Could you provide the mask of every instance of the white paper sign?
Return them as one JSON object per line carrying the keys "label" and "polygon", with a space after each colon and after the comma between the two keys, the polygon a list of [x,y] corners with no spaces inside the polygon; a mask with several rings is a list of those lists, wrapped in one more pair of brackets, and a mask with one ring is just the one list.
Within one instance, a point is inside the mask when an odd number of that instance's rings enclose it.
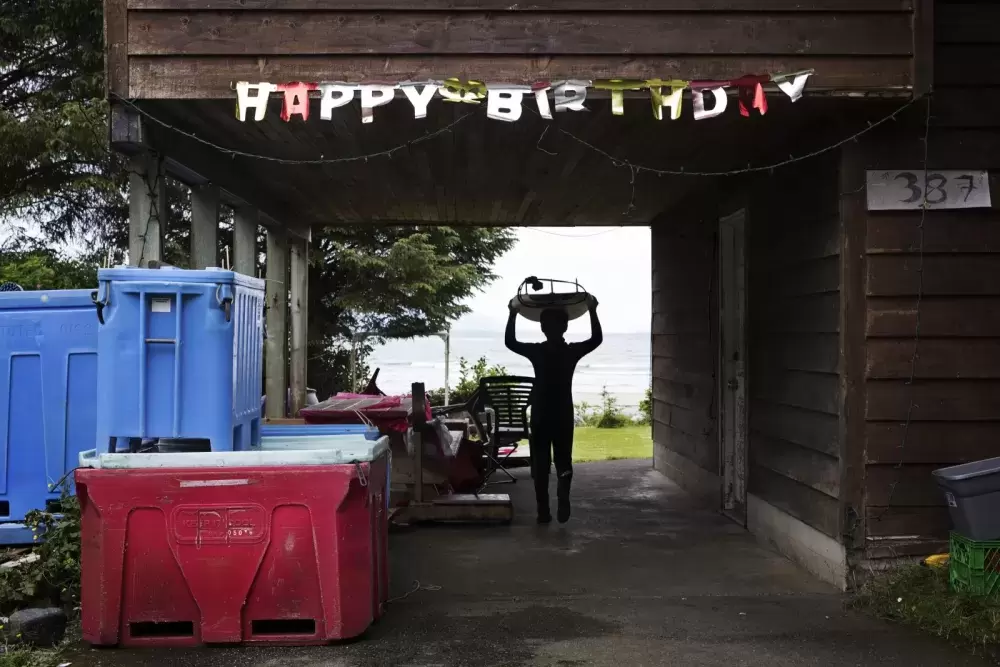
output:
{"label": "white paper sign", "polygon": [[979,170],[887,170],[872,170],[867,172],[867,196],[868,210],[920,210],[926,198],[927,209],[990,208],[991,204],[988,172]]}

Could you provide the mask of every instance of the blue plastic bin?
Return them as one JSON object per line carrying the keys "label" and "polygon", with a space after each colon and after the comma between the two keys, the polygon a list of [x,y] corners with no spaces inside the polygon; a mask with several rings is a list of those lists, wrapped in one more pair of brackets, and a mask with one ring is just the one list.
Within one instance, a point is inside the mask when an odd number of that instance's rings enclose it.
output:
{"label": "blue plastic bin", "polygon": [[21,522],[30,509],[43,509],[60,498],[60,490],[50,491],[50,487],[76,466],[80,453],[93,448],[96,434],[97,322],[90,290],[0,292],[0,544],[25,544],[34,541],[31,533]]}
{"label": "blue plastic bin", "polygon": [[209,439],[213,451],[247,450],[260,443],[260,393],[262,382],[264,281],[229,271],[214,269],[201,270],[116,268],[100,270],[95,319],[102,321],[98,327],[97,420],[97,444],[100,451],[113,451],[114,438]]}

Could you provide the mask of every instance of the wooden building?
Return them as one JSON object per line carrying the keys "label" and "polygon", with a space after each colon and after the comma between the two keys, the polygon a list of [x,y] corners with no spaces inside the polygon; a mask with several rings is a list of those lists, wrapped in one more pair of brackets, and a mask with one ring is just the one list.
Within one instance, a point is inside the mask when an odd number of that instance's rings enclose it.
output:
{"label": "wooden building", "polygon": [[[938,209],[927,170],[988,171],[1000,158],[1000,57],[996,3],[943,0],[630,0],[617,4],[588,0],[421,0],[104,0],[113,144],[133,157],[133,257],[155,258],[164,171],[193,188],[195,239],[212,237],[220,198],[237,207],[235,268],[253,267],[252,237],[258,221],[268,229],[269,341],[268,387],[281,394],[289,376],[297,401],[304,394],[306,253],[310,227],[336,224],[651,225],[653,237],[653,326],[654,466],[829,582],[847,586],[855,569],[873,560],[929,553],[945,538],[949,520],[929,472],[940,465],[991,456],[1000,425],[1000,258],[1000,217],[993,208]],[[557,114],[553,121],[530,112],[511,124],[488,119],[472,105],[433,102],[423,120],[404,99],[376,108],[370,124],[349,106],[321,121],[319,99],[311,100],[312,118],[281,120],[282,100],[277,92],[259,123],[234,118],[235,82],[389,84],[450,78],[524,85],[557,80],[731,80],[746,75],[814,70],[804,98],[795,103],[768,85],[769,112],[693,121],[688,98],[681,120],[654,120],[648,90],[627,91],[624,116],[612,113],[606,90],[588,98],[589,113]],[[869,211],[868,170],[896,170],[914,174],[919,202],[907,210]],[[291,363],[285,357],[286,299],[291,299]]]}

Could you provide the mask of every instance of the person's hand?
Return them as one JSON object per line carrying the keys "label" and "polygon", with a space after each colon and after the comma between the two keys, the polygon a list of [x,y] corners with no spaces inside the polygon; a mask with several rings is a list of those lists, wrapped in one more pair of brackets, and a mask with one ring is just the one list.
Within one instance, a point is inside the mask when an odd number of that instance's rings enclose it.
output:
{"label": "person's hand", "polygon": [[595,310],[599,304],[598,300],[595,296],[591,294],[588,298],[589,305],[590,309]]}
{"label": "person's hand", "polygon": [[517,311],[517,306],[514,299],[510,299],[512,300],[508,302],[508,308],[509,312],[513,314]]}

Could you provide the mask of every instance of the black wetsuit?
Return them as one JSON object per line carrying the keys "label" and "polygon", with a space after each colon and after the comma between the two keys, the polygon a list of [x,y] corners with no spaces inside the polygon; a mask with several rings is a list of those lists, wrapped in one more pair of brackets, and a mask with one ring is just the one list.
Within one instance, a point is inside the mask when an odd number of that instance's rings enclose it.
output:
{"label": "black wetsuit", "polygon": [[595,313],[591,311],[592,337],[585,342],[568,343],[561,338],[540,343],[524,343],[517,341],[514,334],[513,315],[508,325],[505,341],[508,348],[532,362],[535,378],[531,402],[531,469],[540,516],[548,514],[548,478],[551,466],[554,461],[558,482],[557,492],[561,503],[567,503],[572,475],[572,451],[575,422],[572,389],[572,379],[578,362],[602,343],[603,338],[600,324]]}

